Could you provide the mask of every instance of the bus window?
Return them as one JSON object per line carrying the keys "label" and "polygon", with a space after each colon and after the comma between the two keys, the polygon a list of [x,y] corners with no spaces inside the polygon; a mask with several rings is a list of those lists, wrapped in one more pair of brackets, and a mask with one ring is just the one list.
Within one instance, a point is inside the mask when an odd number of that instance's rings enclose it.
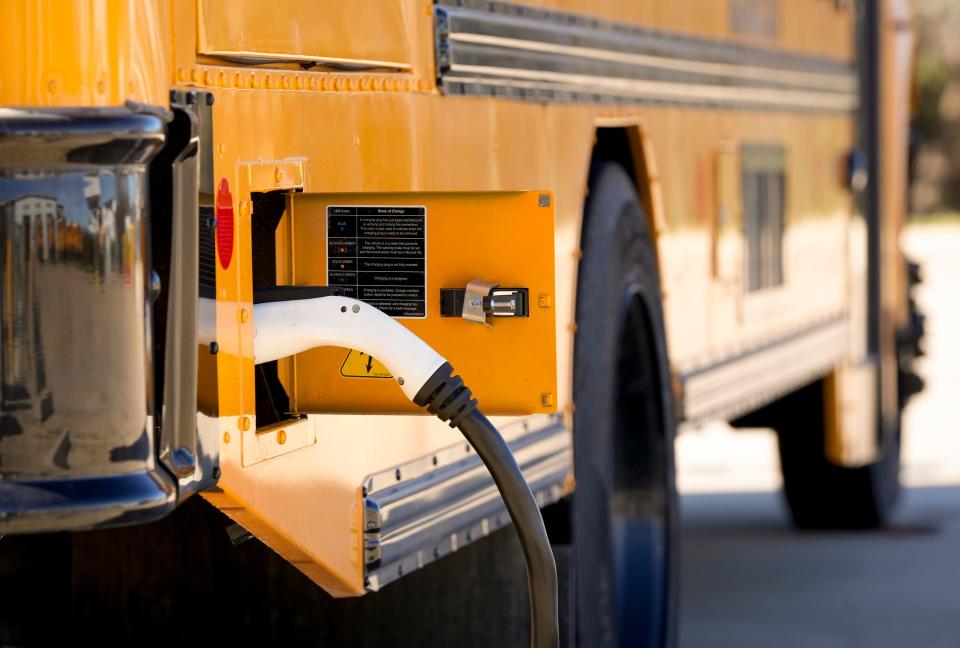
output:
{"label": "bus window", "polygon": [[776,287],[783,283],[782,257],[785,203],[785,171],[783,147],[778,145],[747,144],[742,147],[741,156],[742,164],[741,175],[744,236],[746,240],[746,255],[747,291],[753,291]]}

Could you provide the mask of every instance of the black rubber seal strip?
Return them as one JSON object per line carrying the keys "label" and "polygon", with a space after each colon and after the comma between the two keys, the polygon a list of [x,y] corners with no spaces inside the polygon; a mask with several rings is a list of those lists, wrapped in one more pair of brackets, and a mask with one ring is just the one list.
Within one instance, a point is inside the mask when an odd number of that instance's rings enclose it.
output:
{"label": "black rubber seal strip", "polygon": [[344,293],[341,288],[328,286],[272,286],[254,288],[254,304],[311,299],[332,296],[340,296]]}

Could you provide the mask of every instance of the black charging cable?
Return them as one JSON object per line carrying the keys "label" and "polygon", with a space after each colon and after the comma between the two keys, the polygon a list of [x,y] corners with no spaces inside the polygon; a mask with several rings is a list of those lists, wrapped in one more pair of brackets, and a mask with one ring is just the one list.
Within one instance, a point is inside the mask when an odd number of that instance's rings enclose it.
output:
{"label": "black charging cable", "polygon": [[477,403],[460,377],[452,375],[453,369],[449,363],[444,363],[421,388],[414,399],[415,403],[459,430],[487,467],[499,491],[516,529],[525,558],[531,611],[531,647],[536,648],[556,648],[559,644],[558,605],[558,591],[556,565],[539,507],[509,447],[497,430],[477,407]]}

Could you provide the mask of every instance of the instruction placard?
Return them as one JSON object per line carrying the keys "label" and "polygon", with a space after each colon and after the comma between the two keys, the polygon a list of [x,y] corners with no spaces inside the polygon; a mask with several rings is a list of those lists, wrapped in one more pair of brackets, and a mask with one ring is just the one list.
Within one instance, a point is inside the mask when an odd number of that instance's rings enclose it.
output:
{"label": "instruction placard", "polygon": [[426,318],[426,209],[422,206],[328,206],[326,211],[328,252],[327,285],[341,287],[345,295],[369,303],[393,317]]}

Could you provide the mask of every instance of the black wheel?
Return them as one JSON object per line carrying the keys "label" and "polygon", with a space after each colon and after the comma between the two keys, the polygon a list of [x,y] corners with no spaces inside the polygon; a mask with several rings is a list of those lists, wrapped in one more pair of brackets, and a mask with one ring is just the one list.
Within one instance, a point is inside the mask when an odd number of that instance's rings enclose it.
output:
{"label": "black wheel", "polygon": [[795,525],[801,528],[872,528],[884,524],[892,511],[899,491],[899,434],[895,433],[887,444],[883,456],[874,463],[854,468],[833,465],[827,458],[824,429],[824,387],[822,381],[818,381],[768,406],[765,420],[777,431],[785,497]]}
{"label": "black wheel", "polygon": [[573,599],[577,645],[592,646],[672,646],[676,615],[677,516],[673,453],[675,427],[667,361],[659,276],[650,232],[631,179],[620,165],[604,162],[594,167],[582,235],[582,258],[579,269],[574,368],[574,445],[576,489],[571,501],[570,524]]}

